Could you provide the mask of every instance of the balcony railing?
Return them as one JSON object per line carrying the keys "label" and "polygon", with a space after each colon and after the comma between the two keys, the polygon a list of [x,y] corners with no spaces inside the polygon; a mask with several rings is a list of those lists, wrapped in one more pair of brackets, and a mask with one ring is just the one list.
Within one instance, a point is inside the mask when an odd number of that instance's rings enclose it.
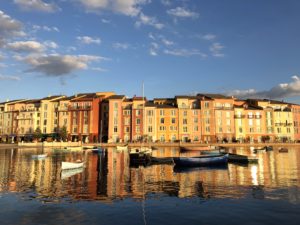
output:
{"label": "balcony railing", "polygon": [[68,106],[68,110],[92,110],[92,107],[90,106]]}
{"label": "balcony railing", "polygon": [[292,126],[292,123],[275,123],[275,126]]}

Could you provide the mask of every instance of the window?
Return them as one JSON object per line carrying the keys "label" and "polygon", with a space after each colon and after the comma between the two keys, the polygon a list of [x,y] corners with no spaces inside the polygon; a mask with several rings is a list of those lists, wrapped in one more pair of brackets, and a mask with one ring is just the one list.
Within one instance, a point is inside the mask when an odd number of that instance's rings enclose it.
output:
{"label": "window", "polygon": [[210,132],[210,127],[208,126],[206,126],[205,129],[206,132]]}
{"label": "window", "polygon": [[126,127],[125,131],[127,132],[125,133],[129,133],[130,131],[130,127]]}
{"label": "window", "polygon": [[44,120],[44,123],[43,123],[46,127],[47,123],[47,120]]}
{"label": "window", "polygon": [[193,114],[194,116],[198,115],[198,111],[197,110],[193,110]]}
{"label": "window", "polygon": [[194,131],[197,132],[198,130],[198,126],[194,126]]}
{"label": "window", "polygon": [[187,124],[187,119],[183,119],[183,124]]}
{"label": "window", "polygon": [[116,101],[114,104],[114,109],[115,111],[118,107],[118,103]]}
{"label": "window", "polygon": [[164,110],[160,110],[160,116],[164,116]]}
{"label": "window", "polygon": [[160,126],[159,129],[161,131],[165,131],[166,129],[166,127],[164,126]]}
{"label": "window", "polygon": [[136,130],[135,128],[136,132],[136,133],[140,133],[140,126],[136,126]]}
{"label": "window", "polygon": [[136,116],[142,115],[141,114],[140,110],[136,110]]}
{"label": "window", "polygon": [[249,130],[250,133],[254,133],[254,128],[252,126]]}
{"label": "window", "polygon": [[220,133],[223,131],[221,126],[220,128],[219,126],[219,129],[218,129]]}
{"label": "window", "polygon": [[243,131],[242,127],[239,127],[239,132],[242,133]]}
{"label": "window", "polygon": [[140,124],[140,122],[141,122],[139,118],[136,119],[136,124]]}
{"label": "window", "polygon": [[148,123],[151,124],[152,124],[153,121],[151,117],[149,118],[148,119]]}
{"label": "window", "polygon": [[175,110],[171,110],[171,116],[175,116],[176,115],[176,111]]}
{"label": "window", "polygon": [[187,116],[187,111],[185,109],[183,112],[183,116]]}
{"label": "window", "polygon": [[188,132],[188,129],[185,125],[183,128],[183,132]]}
{"label": "window", "polygon": [[209,102],[204,102],[204,108],[209,108]]}
{"label": "window", "polygon": [[160,121],[161,124],[164,124],[164,118],[161,118]]}
{"label": "window", "polygon": [[44,110],[46,111],[48,107],[48,105],[46,103],[44,106]]}
{"label": "window", "polygon": [[171,121],[172,124],[175,124],[176,123],[176,119],[174,118],[172,118]]}
{"label": "window", "polygon": [[153,116],[153,110],[147,110],[147,115],[149,116]]}
{"label": "window", "polygon": [[152,126],[148,126],[148,132],[151,133],[152,133],[153,129],[152,130]]}
{"label": "window", "polygon": [[47,118],[47,112],[44,112],[44,118]]}
{"label": "window", "polygon": [[116,126],[114,126],[114,133],[117,133],[118,131],[118,127]]}

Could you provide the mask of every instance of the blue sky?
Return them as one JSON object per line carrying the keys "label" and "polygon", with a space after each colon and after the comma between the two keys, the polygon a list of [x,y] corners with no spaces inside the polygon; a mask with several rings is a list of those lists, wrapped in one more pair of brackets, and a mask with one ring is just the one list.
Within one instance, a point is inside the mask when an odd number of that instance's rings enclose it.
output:
{"label": "blue sky", "polygon": [[296,0],[255,0],[251,1],[233,0],[222,1],[216,0],[58,0],[0,0],[0,100],[26,98],[38,98],[50,95],[61,94],[70,95],[83,92],[114,91],[119,94],[124,94],[130,97],[142,94],[142,83],[145,82],[145,94],[149,98],[198,93],[223,93],[240,97],[257,97],[282,99],[299,102],[300,88],[299,72],[300,46],[300,2]]}

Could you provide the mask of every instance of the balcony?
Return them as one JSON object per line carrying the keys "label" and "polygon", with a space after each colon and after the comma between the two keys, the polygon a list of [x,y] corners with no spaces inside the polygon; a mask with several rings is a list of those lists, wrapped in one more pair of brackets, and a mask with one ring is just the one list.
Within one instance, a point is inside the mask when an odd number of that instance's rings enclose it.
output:
{"label": "balcony", "polygon": [[233,107],[217,106],[215,106],[214,109],[217,110],[233,110]]}
{"label": "balcony", "polygon": [[68,106],[68,110],[72,111],[76,111],[79,110],[77,111],[83,110],[81,111],[88,110],[92,110],[92,107],[90,106]]}

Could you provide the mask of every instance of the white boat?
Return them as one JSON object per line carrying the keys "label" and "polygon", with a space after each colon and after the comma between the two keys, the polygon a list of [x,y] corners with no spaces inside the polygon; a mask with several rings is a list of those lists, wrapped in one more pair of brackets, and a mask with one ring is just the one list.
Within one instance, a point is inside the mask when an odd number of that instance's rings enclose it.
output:
{"label": "white boat", "polygon": [[82,173],[83,171],[83,167],[81,167],[79,168],[65,170],[62,170],[61,175],[61,179],[65,179],[75,175],[79,173]]}
{"label": "white boat", "polygon": [[83,167],[84,165],[84,163],[82,162],[62,162],[62,170],[74,169]]}
{"label": "white boat", "polygon": [[82,146],[76,146],[72,147],[66,147],[63,149],[68,150],[75,151],[79,151],[83,149]]}
{"label": "white boat", "polygon": [[128,150],[128,146],[126,145],[124,146],[116,146],[117,151],[127,151]]}
{"label": "white boat", "polygon": [[32,155],[32,159],[45,159],[47,156],[47,154],[40,154],[36,155]]}

